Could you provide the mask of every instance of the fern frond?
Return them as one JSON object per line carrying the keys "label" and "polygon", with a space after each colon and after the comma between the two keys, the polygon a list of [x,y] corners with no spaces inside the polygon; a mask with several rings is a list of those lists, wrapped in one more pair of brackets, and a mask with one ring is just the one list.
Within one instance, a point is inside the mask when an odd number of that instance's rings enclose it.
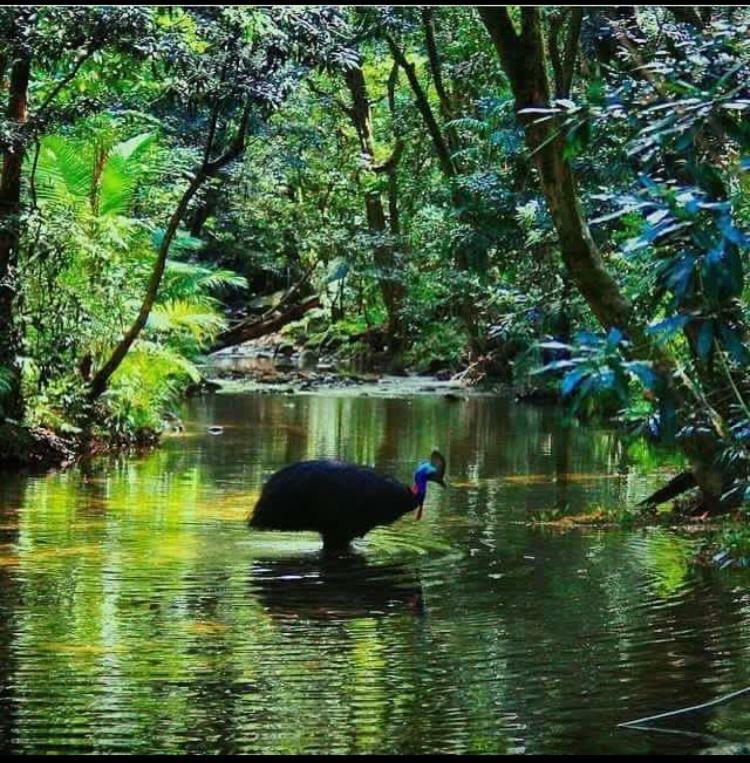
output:
{"label": "fern frond", "polygon": [[483,135],[489,131],[490,127],[489,123],[485,121],[473,118],[466,117],[449,121],[446,126],[459,129],[463,129]]}
{"label": "fern frond", "polygon": [[200,380],[201,374],[195,365],[179,353],[164,345],[147,340],[139,340],[128,354],[113,378],[113,383],[138,386],[142,384],[154,389],[169,376],[186,377],[195,383]]}
{"label": "fern frond", "polygon": [[103,169],[100,182],[100,210],[102,214],[117,215],[126,215],[132,207],[134,197],[138,184],[149,170],[148,163],[143,162],[145,155],[155,141],[155,135],[151,133],[144,133],[114,145],[108,156]]}
{"label": "fern frond", "polygon": [[167,298],[177,299],[182,298],[191,298],[204,291],[214,291],[233,288],[238,289],[247,287],[247,280],[242,276],[232,271],[216,269],[175,260],[168,260],[161,293]]}
{"label": "fern frond", "polygon": [[149,329],[157,333],[186,332],[192,335],[197,341],[202,342],[218,334],[226,325],[225,320],[216,310],[202,302],[176,299],[156,305],[151,312],[147,325]]}
{"label": "fern frond", "polygon": [[35,181],[35,189],[38,200],[61,205],[75,204],[88,197],[92,179],[92,160],[90,151],[86,151],[85,146],[64,137],[52,135],[44,137],[41,142],[37,163]]}

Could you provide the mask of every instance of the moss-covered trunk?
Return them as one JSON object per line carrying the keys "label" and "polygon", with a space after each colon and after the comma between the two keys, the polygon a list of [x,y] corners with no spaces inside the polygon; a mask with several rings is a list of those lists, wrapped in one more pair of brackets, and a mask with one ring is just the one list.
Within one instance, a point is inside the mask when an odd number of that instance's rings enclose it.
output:
{"label": "moss-covered trunk", "polygon": [[[389,341],[392,351],[398,351],[402,340],[401,317],[401,307],[404,296],[404,288],[398,278],[394,247],[392,242],[382,194],[380,190],[365,190],[364,197],[367,223],[369,232],[373,240],[373,260],[379,272],[379,285],[388,316],[389,326]],[[363,156],[368,157],[369,169],[374,169],[375,155],[375,147],[372,129],[372,117],[366,82],[361,68],[353,68],[345,71],[345,80],[351,99],[351,107],[348,112],[358,137]]]}

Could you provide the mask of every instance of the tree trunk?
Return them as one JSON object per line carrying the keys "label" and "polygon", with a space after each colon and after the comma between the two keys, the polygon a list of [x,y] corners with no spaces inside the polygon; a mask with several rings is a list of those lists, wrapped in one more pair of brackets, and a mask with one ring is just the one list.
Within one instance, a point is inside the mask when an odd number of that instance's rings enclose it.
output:
{"label": "tree trunk", "polygon": [[[549,141],[552,128],[549,120],[540,124],[536,122],[538,114],[520,114],[527,144],[535,163],[552,219],[558,234],[562,257],[571,277],[602,325],[607,328],[616,326],[633,332],[632,307],[607,269],[592,237],[583,213],[571,167],[563,155],[565,140],[563,134]],[[550,100],[538,9],[523,7],[523,33],[517,36],[505,8],[481,7],[479,11],[495,44],[504,68],[510,79],[517,111],[530,108],[548,108]],[[643,333],[639,326],[636,333]]]}
{"label": "tree trunk", "polygon": [[209,218],[213,213],[218,203],[219,191],[216,189],[211,189],[206,194],[203,200],[196,208],[193,214],[190,229],[190,235],[198,239],[202,234],[204,226]]}
{"label": "tree trunk", "polygon": [[393,58],[401,67],[406,75],[413,93],[416,106],[422,117],[433,144],[439,163],[444,175],[448,178],[455,178],[456,170],[452,160],[449,146],[442,133],[428,100],[427,95],[417,78],[415,65],[408,60],[392,38],[388,35],[387,40]]}
{"label": "tree trunk", "polygon": [[[440,112],[444,125],[455,119],[453,105],[444,85],[440,56],[435,36],[434,7],[427,7],[422,9],[421,14],[429,65],[440,106]],[[461,148],[454,128],[446,127],[446,140],[452,155]]]}
{"label": "tree trunk", "polygon": [[[400,312],[405,290],[398,280],[394,249],[389,239],[389,231],[382,196],[379,190],[365,191],[365,207],[369,233],[374,238],[373,251],[373,259],[380,272],[379,283],[383,300],[389,317],[389,338],[392,344],[391,349],[397,350],[402,340]],[[372,117],[365,79],[361,68],[352,68],[345,71],[345,81],[351,97],[352,107],[346,110],[358,135],[361,150],[369,169],[374,169],[374,140],[372,130]]]}
{"label": "tree trunk", "polygon": [[[432,142],[442,173],[450,185],[452,206],[458,211],[458,219],[462,222],[466,222],[466,214],[461,211],[465,205],[465,199],[455,183],[458,173],[457,168],[452,156],[450,137],[445,137],[430,104],[427,94],[418,79],[415,65],[408,60],[393,38],[386,36],[393,59],[405,73],[414,97],[415,104],[423,120]],[[485,350],[485,345],[479,333],[477,305],[462,293],[458,301],[457,310],[467,332],[473,357],[480,356]],[[469,260],[463,247],[459,246],[454,252],[455,265],[461,272],[468,273],[472,271]],[[434,72],[439,70],[439,59],[435,58],[430,61]],[[427,34],[432,46],[435,44],[434,38]],[[440,76],[440,87],[446,97]]]}
{"label": "tree trunk", "polygon": [[[557,232],[562,259],[570,276],[603,328],[616,327],[626,332],[639,353],[653,358],[657,369],[666,380],[674,377],[675,361],[655,344],[645,330],[646,326],[634,313],[631,305],[608,270],[593,240],[583,212],[571,167],[564,155],[564,136],[551,137],[557,126],[552,119],[538,123],[538,114],[519,114],[528,148],[532,154],[554,226]],[[490,35],[511,85],[517,111],[532,108],[549,108],[550,96],[538,8],[522,7],[522,31],[516,32],[506,7],[479,7],[479,13]],[[722,495],[727,485],[727,477],[715,460],[720,448],[719,437],[710,432],[682,440],[680,445],[688,457],[706,509],[715,512],[722,507]],[[695,404],[678,380],[674,394],[685,409]]]}
{"label": "tree trunk", "polygon": [[[18,216],[21,210],[21,182],[25,148],[24,141],[15,135],[3,152],[2,176],[0,180],[0,369],[7,370],[9,389],[0,399],[0,413],[5,417],[21,422],[24,411],[21,389],[20,371],[17,359],[19,353],[20,339],[14,319],[14,304],[16,296],[19,236],[19,223]],[[31,56],[25,53],[12,62],[6,116],[12,130],[18,130],[27,120],[29,83],[31,62]]]}

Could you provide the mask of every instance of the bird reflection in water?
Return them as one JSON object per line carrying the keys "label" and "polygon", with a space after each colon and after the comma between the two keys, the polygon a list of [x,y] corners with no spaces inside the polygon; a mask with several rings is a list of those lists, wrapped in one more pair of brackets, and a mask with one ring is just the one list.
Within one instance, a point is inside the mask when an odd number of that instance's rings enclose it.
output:
{"label": "bird reflection in water", "polygon": [[285,620],[302,619],[332,621],[398,613],[409,613],[422,618],[426,613],[421,582],[412,566],[398,564],[373,564],[361,555],[330,556],[323,553],[279,559],[260,560],[253,563],[251,584],[262,605],[271,617]]}

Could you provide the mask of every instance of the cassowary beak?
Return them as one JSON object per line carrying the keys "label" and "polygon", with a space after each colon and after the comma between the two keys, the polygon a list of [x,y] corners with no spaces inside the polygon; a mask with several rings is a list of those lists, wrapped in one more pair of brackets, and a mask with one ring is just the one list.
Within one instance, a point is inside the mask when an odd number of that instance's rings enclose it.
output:
{"label": "cassowary beak", "polygon": [[420,520],[422,516],[423,509],[423,505],[424,504],[420,503],[417,509],[416,520]]}

